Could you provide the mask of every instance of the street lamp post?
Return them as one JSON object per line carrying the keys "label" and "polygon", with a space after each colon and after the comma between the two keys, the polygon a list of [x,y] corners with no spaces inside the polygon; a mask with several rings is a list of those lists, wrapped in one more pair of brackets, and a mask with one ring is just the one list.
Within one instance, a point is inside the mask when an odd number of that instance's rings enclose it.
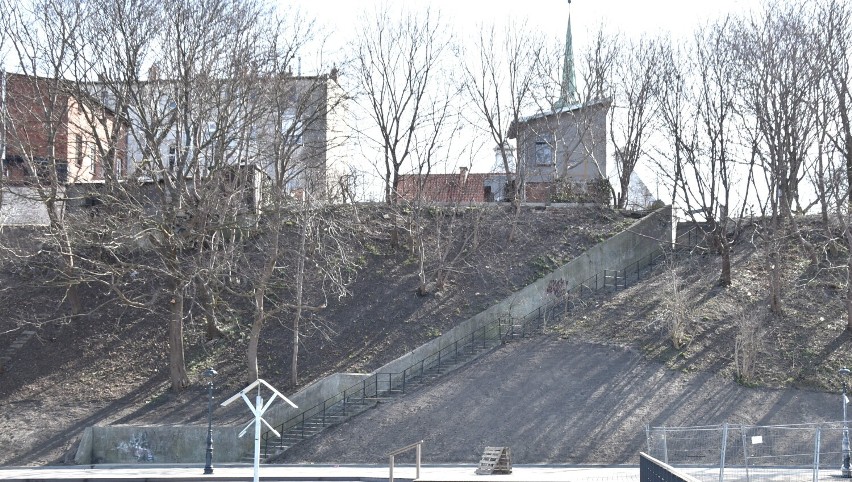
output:
{"label": "street lamp post", "polygon": [[843,460],[841,468],[841,477],[846,478],[852,477],[852,469],[850,469],[850,448],[849,435],[847,421],[847,405],[848,401],[847,394],[847,379],[850,373],[850,370],[843,366],[838,372],[842,377],[842,386],[843,390],[842,394],[843,412],[843,422],[842,445]]}
{"label": "street lamp post", "polygon": [[213,388],[213,381],[217,373],[213,368],[209,368],[201,374],[208,379],[208,427],[206,445],[206,462],[203,474],[213,474],[212,460],[213,450],[212,414]]}

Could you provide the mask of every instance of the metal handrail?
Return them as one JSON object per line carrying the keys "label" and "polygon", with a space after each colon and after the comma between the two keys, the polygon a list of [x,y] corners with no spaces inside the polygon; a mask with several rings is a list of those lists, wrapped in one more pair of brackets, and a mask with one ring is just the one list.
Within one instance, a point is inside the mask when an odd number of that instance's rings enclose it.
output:
{"label": "metal handrail", "polygon": [[415,479],[420,479],[421,453],[421,447],[423,443],[423,439],[421,441],[414,443],[391,452],[388,454],[389,460],[389,482],[393,482],[394,480],[393,472],[394,468],[394,460],[395,456],[416,447],[415,465],[416,467],[416,474]]}
{"label": "metal handrail", "polygon": [[[649,268],[665,255],[661,250],[631,263],[619,270],[604,269],[565,290],[562,296],[543,304],[529,312],[520,319],[521,333],[515,333],[515,323],[507,322],[505,333],[503,330],[504,320],[500,317],[471,331],[462,337],[462,350],[481,345],[482,349],[487,348],[489,342],[496,344],[504,343],[509,339],[519,335],[523,337],[535,332],[534,322],[546,322],[548,313],[559,307],[567,313],[573,293],[582,296],[583,291],[593,292],[609,287],[625,289],[630,280],[641,280],[642,268]],[[305,421],[317,416],[322,416],[322,427],[327,426],[327,413],[330,408],[342,404],[342,416],[346,416],[347,404],[355,400],[363,401],[397,392],[405,393],[406,385],[418,379],[431,370],[436,369],[457,360],[460,346],[458,340],[453,343],[445,346],[419,360],[400,372],[379,372],[356,383],[338,393],[292,417],[275,427],[282,437],[279,447],[283,449],[283,438],[286,432],[301,424],[300,439],[307,438],[305,432]],[[271,437],[268,430],[262,434],[264,445],[264,452],[268,457]],[[607,276],[612,273],[613,283],[607,283]]]}

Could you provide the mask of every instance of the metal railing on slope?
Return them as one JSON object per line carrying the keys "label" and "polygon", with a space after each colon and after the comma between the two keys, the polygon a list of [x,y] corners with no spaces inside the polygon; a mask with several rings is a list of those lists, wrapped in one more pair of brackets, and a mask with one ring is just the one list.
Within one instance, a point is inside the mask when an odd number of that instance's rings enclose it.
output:
{"label": "metal railing on slope", "polygon": [[[544,331],[549,320],[553,320],[570,311],[585,293],[591,293],[608,288],[615,290],[624,289],[652,271],[658,260],[666,255],[662,252],[654,252],[620,269],[605,269],[572,286],[555,289],[551,300],[541,305],[516,321],[499,317],[491,322],[473,330],[451,344],[446,345],[399,372],[376,373],[276,426],[281,438],[275,437],[268,431],[262,434],[264,459],[277,455],[304,439],[309,438],[325,428],[363,411],[380,399],[404,393],[412,386],[422,386],[429,378],[442,374],[442,369],[458,366],[458,360],[471,361],[478,353],[516,338],[522,338]],[[466,359],[465,354],[474,355]]]}
{"label": "metal railing on slope", "polygon": [[458,361],[500,344],[502,340],[503,322],[499,320],[474,330],[461,338],[414,363],[400,372],[375,373],[280,424],[275,427],[282,436],[278,438],[273,437],[269,431],[262,434],[263,452],[269,457],[275,449],[279,453],[293,445],[287,442],[308,438],[319,431],[308,427],[312,424],[312,428],[321,429],[339,422],[343,419],[362,411],[379,399],[404,393],[414,387],[422,385],[427,378],[442,374],[442,371],[456,366]]}

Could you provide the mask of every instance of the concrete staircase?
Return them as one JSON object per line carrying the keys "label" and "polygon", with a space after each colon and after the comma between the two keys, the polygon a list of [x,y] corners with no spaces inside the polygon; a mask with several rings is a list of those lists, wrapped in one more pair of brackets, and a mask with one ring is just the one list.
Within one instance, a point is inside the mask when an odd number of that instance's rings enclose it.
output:
{"label": "concrete staircase", "polygon": [[[275,462],[288,449],[318,434],[326,428],[343,422],[381,403],[411,392],[428,385],[499,346],[505,341],[498,338],[491,340],[480,340],[472,339],[467,343],[456,346],[444,353],[431,364],[422,364],[409,372],[405,371],[401,374],[375,374],[370,380],[354,385],[345,391],[340,400],[323,407],[312,416],[304,417],[298,416],[281,425],[288,428],[281,432],[281,438],[269,432],[264,433],[261,443],[261,460],[267,463]],[[249,463],[253,461],[253,453],[243,455],[242,461]],[[513,340],[518,335],[512,335]]]}
{"label": "concrete staircase", "polygon": [[[548,320],[557,319],[569,311],[575,299],[600,290],[619,290],[639,282],[651,272],[666,246],[671,246],[671,208],[665,208],[650,215],[609,239],[591,248],[567,264],[469,319],[435,339],[391,362],[347,389],[275,427],[282,437],[277,437],[271,432],[262,433],[260,458],[266,462],[278,462],[285,451],[331,426],[340,423],[380,403],[429,384],[491,350],[513,340],[528,337],[546,330]],[[244,460],[254,460],[247,455]]]}

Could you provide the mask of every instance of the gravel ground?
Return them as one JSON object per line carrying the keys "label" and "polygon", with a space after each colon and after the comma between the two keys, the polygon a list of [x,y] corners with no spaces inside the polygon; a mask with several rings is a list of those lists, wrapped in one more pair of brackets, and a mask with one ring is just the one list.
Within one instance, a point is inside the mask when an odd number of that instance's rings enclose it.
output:
{"label": "gravel ground", "polygon": [[638,463],[638,453],[646,448],[645,426],[676,426],[730,423],[771,424],[824,421],[838,419],[837,394],[796,389],[747,388],[726,378],[702,372],[686,374],[669,370],[659,363],[644,360],[638,352],[629,348],[564,340],[554,337],[539,337],[504,346],[430,387],[399,397],[328,431],[286,453],[285,463],[381,463],[389,451],[423,439],[423,463],[477,463],[484,446],[510,446],[514,463],[590,463],[611,464]]}

